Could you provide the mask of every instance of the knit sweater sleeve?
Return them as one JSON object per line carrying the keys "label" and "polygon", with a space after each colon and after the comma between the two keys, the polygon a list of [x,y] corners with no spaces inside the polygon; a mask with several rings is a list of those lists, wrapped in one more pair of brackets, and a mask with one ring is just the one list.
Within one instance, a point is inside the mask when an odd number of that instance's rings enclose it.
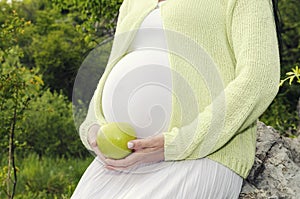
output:
{"label": "knit sweater sleeve", "polygon": [[120,25],[121,23],[126,15],[127,15],[128,9],[128,5],[129,1],[128,3],[129,0],[123,0],[123,1],[120,7],[119,8],[118,13],[117,26],[115,27],[119,27],[119,23]]}
{"label": "knit sweater sleeve", "polygon": [[[280,65],[279,54],[276,31],[273,15],[272,6],[269,0],[236,0],[235,5],[232,12],[230,28],[231,32],[231,44],[236,61],[235,68],[235,79],[230,82],[210,105],[205,108],[190,124],[180,127],[174,127],[169,131],[163,133],[165,141],[165,160],[173,160],[192,159],[188,157],[193,155],[193,159],[198,158],[202,158],[218,150],[239,133],[243,133],[243,131],[252,124],[257,121],[258,117],[265,111],[275,97],[279,90],[280,72]],[[213,113],[213,109],[218,111]]]}
{"label": "knit sweater sleeve", "polygon": [[98,125],[100,126],[95,114],[94,105],[94,96],[93,96],[90,102],[87,115],[84,121],[80,126],[79,130],[80,138],[82,142],[87,149],[92,151],[92,149],[88,142],[88,134],[89,130],[92,126],[97,124]]}

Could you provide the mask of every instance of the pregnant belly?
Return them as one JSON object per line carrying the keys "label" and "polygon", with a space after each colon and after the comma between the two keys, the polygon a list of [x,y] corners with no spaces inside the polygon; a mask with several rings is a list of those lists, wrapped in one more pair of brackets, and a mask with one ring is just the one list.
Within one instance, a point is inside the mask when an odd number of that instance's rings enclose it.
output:
{"label": "pregnant belly", "polygon": [[170,120],[172,104],[172,85],[171,72],[168,60],[168,56],[167,52],[149,49],[141,49],[130,52],[119,61],[114,67],[107,78],[103,89],[102,100],[102,105],[104,116],[108,122],[128,122],[135,128],[138,138],[143,138],[161,133],[167,130]]}

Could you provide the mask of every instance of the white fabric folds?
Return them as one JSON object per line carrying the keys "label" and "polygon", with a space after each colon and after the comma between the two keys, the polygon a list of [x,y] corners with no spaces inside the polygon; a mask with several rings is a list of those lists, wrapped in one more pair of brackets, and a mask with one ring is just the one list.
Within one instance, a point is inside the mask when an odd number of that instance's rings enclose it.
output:
{"label": "white fabric folds", "polygon": [[[205,158],[195,160],[177,161],[170,163],[169,166],[165,166],[151,172],[141,172],[133,173],[118,171],[108,170],[104,168],[102,163],[96,157],[85,172],[71,198],[72,199],[130,199],[134,198],[139,199],[218,199],[237,199],[239,195],[242,186],[243,180],[240,176],[228,168],[212,160]],[[161,164],[162,162],[153,164]]]}

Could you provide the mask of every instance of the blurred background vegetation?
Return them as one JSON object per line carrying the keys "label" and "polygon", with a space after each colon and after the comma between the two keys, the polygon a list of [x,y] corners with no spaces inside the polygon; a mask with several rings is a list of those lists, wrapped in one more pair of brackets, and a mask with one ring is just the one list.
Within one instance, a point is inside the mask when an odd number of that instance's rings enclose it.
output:
{"label": "blurred background vegetation", "polygon": [[[77,132],[78,126],[74,125],[72,106],[73,85],[79,68],[88,54],[100,44],[112,38],[115,30],[119,7],[123,0],[33,0],[13,1],[9,3],[0,0],[0,117],[1,121],[0,136],[0,198],[69,198],[84,171],[93,158],[82,145]],[[281,32],[283,41],[281,68],[282,81],[278,95],[259,120],[274,127],[284,136],[295,137],[300,134],[300,106],[299,102],[300,92],[300,71],[298,66],[300,61],[300,0],[279,0],[279,5],[282,21],[282,28]],[[99,74],[103,74],[105,63],[99,65]],[[90,95],[83,102],[75,101],[79,104],[88,102]],[[86,112],[82,106],[82,113]]]}

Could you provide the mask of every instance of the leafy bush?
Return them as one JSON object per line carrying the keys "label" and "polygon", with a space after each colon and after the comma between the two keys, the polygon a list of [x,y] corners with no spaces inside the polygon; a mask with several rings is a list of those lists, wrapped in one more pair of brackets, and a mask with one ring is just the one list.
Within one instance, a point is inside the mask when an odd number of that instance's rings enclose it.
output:
{"label": "leafy bush", "polygon": [[[297,106],[300,96],[300,91],[299,87],[300,85],[296,83],[297,84],[283,84],[280,88],[279,92],[275,99],[270,106],[266,111],[260,118],[262,121],[268,125],[270,125],[279,130],[282,135],[289,136],[293,137],[300,133],[300,119],[297,113]],[[278,0],[278,6],[281,14],[282,28],[281,32],[283,43],[282,55],[281,64],[281,77],[283,81],[287,77],[285,77],[288,72],[288,76],[293,76],[294,70],[297,69],[292,67],[300,64],[300,39],[299,41],[300,33],[300,1],[294,0]],[[296,77],[293,79],[287,78],[286,80],[298,81]]]}
{"label": "leafy bush", "polygon": [[[15,199],[45,199],[58,198],[65,199],[69,198],[73,192],[83,173],[93,159],[91,155],[86,159],[69,159],[44,157],[40,159],[37,154],[32,153],[23,159],[17,158],[17,162],[19,163],[18,174],[18,182]],[[0,198],[4,198],[3,194],[0,190]]]}
{"label": "leafy bush", "polygon": [[22,121],[22,125],[25,129],[25,133],[21,140],[27,143],[28,150],[36,152],[40,157],[45,156],[58,157],[85,157],[89,154],[82,144],[77,131],[75,128],[72,112],[72,103],[68,101],[67,97],[61,93],[53,92],[53,93],[48,89],[39,97],[30,101],[28,110],[24,111],[24,120]]}

